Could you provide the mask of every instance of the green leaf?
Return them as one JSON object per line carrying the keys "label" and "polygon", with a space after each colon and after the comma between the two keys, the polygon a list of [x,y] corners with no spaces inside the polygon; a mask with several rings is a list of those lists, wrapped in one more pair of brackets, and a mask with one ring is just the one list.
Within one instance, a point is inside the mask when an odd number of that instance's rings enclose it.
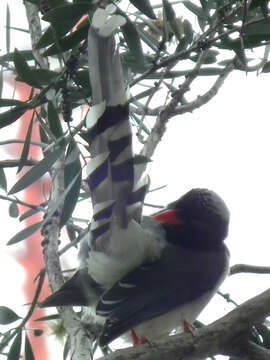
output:
{"label": "green leaf", "polygon": [[268,15],[268,6],[269,0],[252,0],[249,6],[249,10],[253,10],[258,7],[260,7],[263,14],[266,19]]}
{"label": "green leaf", "polygon": [[63,360],[66,360],[68,357],[68,355],[71,349],[70,343],[70,339],[68,336],[64,345],[63,354]]}
{"label": "green leaf", "polygon": [[10,26],[9,25],[9,29],[22,32],[29,34],[30,33],[29,30],[21,28]]}
{"label": "green leaf", "polygon": [[22,54],[15,48],[14,55],[14,64],[16,68],[17,74],[22,78],[23,78],[29,74],[27,73],[31,73],[30,67],[28,65]]}
{"label": "green leaf", "polygon": [[134,164],[137,165],[148,163],[153,161],[148,157],[143,155],[138,154],[134,156]]}
{"label": "green leaf", "polygon": [[[6,54],[0,57],[0,64],[1,62],[4,66],[5,61],[6,62],[14,61],[15,53],[15,52],[7,54]],[[24,60],[27,61],[34,60],[34,58],[33,54],[31,50],[21,50],[20,53],[22,57],[23,55]]]}
{"label": "green leaf", "polygon": [[7,192],[7,182],[4,170],[3,168],[0,168],[0,188],[1,188],[5,191]]}
{"label": "green leaf", "polygon": [[169,2],[168,0],[163,0],[163,6],[167,21],[168,21],[174,34],[178,40],[179,41],[181,41],[182,37],[181,29],[177,20],[177,18],[174,10],[172,6]]}
{"label": "green leaf", "polygon": [[128,102],[130,103],[135,102],[142,98],[147,97],[160,90],[160,88],[154,87],[149,89],[148,89],[134,96],[131,96],[131,97]]}
{"label": "green leaf", "polygon": [[66,34],[76,23],[75,21],[70,27],[70,24],[55,24],[47,29],[46,30],[41,37],[38,42],[36,46],[37,50],[48,46],[54,43]]}
{"label": "green leaf", "polygon": [[35,360],[35,359],[32,348],[31,344],[28,337],[27,333],[25,333],[25,341],[24,358],[26,360]]}
{"label": "green leaf", "polygon": [[18,106],[5,112],[1,113],[0,114],[0,129],[1,129],[11,124],[20,118],[28,109],[28,105],[27,104],[23,104],[25,105]]}
{"label": "green leaf", "polygon": [[47,49],[44,53],[44,56],[51,56],[67,50],[75,48],[81,41],[87,38],[89,27],[90,25],[88,21],[82,25],[75,31],[63,38],[58,40],[58,43],[53,45]]}
{"label": "green leaf", "polygon": [[19,211],[18,206],[16,202],[17,201],[13,201],[13,203],[12,201],[9,207],[9,215],[14,218],[17,218],[19,215]]}
{"label": "green leaf", "polygon": [[21,171],[23,167],[24,167],[28,157],[31,143],[32,132],[34,121],[34,116],[32,116],[32,118],[28,127],[28,128],[24,144],[20,158],[18,167],[17,174]]}
{"label": "green leaf", "polygon": [[38,87],[39,87],[38,81],[36,77],[31,70],[23,56],[17,49],[15,49],[14,54],[14,64],[18,75],[20,80],[21,81],[25,82],[31,86]]}
{"label": "green leaf", "polygon": [[8,353],[7,360],[19,360],[20,358],[20,354],[22,339],[22,333],[23,332],[19,331],[14,340],[12,344]]}
{"label": "green leaf", "polygon": [[76,23],[84,14],[86,14],[89,9],[89,3],[83,2],[79,2],[81,3],[72,4],[68,4],[61,6],[59,6],[49,11],[43,16],[42,20],[55,23],[69,23],[75,19],[76,19]]}
{"label": "green leaf", "polygon": [[182,1],[182,2],[187,9],[193,13],[199,18],[197,19],[206,19],[206,16],[202,8],[196,5],[190,1],[186,0]]}
{"label": "green leaf", "polygon": [[10,51],[10,11],[9,6],[7,3],[6,14],[6,50],[8,54]]}
{"label": "green leaf", "polygon": [[[69,146],[67,150],[66,157],[66,162],[64,172],[64,179],[65,189],[68,189],[70,186],[70,189],[66,195],[62,211],[60,222],[60,227],[64,226],[69,219],[73,212],[77,203],[80,192],[82,176],[81,169],[81,165],[79,155],[79,150],[75,142],[73,140]],[[71,156],[73,161],[68,161]],[[73,182],[72,186],[69,185]],[[73,181],[76,177],[76,181]]]}
{"label": "green leaf", "polygon": [[42,221],[33,224],[26,228],[22,230],[15,235],[8,241],[7,246],[12,245],[21,241],[24,240],[32,235],[40,229],[43,223]]}
{"label": "green leaf", "polygon": [[[48,119],[49,127],[52,133],[55,137],[57,139],[63,137],[63,132],[60,120],[57,112],[52,102],[50,101],[48,104]],[[65,144],[65,139],[62,139],[59,144],[61,145],[61,146]]]}
{"label": "green leaf", "polygon": [[0,324],[2,325],[6,325],[18,320],[21,319],[14,311],[9,308],[4,306],[0,306]]}
{"label": "green leaf", "polygon": [[41,211],[37,209],[31,209],[25,212],[19,217],[19,221],[21,222],[26,219],[38,213],[39,212]]}
{"label": "green leaf", "polygon": [[269,35],[270,19],[268,18],[245,26],[244,30],[244,34],[248,36],[257,35],[266,35],[265,39],[267,40],[269,39]]}
{"label": "green leaf", "polygon": [[131,4],[139,10],[145,15],[152,19],[156,19],[156,17],[152,7],[149,1],[150,0],[129,0]]}
{"label": "green leaf", "polygon": [[121,27],[124,37],[126,41],[131,54],[133,55],[136,65],[140,68],[145,69],[145,59],[144,54],[142,48],[141,41],[137,30],[135,25],[125,16],[126,21],[125,25]]}
{"label": "green leaf", "polygon": [[11,106],[18,105],[22,105],[25,104],[21,101],[13,99],[8,99],[0,98],[0,107]]}
{"label": "green leaf", "polygon": [[37,164],[30,169],[25,175],[21,177],[17,183],[13,186],[9,192],[9,194],[13,194],[22,190],[31,185],[42,177],[46,172],[50,171],[51,168],[56,161],[60,158],[63,153],[64,150],[61,148],[51,152],[45,157]]}
{"label": "green leaf", "polygon": [[77,84],[82,86],[86,91],[87,89],[87,97],[91,95],[92,91],[90,81],[89,75],[89,71],[87,70],[83,70],[76,72],[74,77]]}
{"label": "green leaf", "polygon": [[257,329],[259,332],[260,336],[261,336],[263,341],[263,345],[268,349],[270,349],[270,329],[268,328],[264,325],[260,325]]}
{"label": "green leaf", "polygon": [[[37,85],[35,86],[41,88],[44,86],[49,85],[52,81],[56,81],[57,79],[60,75],[58,72],[46,69],[31,69],[31,78],[32,76],[35,80],[35,84],[32,86]],[[29,81],[29,85],[33,85],[30,83]]]}

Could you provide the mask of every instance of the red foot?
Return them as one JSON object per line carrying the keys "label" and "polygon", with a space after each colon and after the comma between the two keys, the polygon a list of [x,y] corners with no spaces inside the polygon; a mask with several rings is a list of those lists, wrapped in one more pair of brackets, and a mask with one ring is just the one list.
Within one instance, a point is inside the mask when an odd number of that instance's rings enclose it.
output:
{"label": "red foot", "polygon": [[183,322],[184,332],[189,333],[191,333],[192,334],[195,329],[195,327],[187,321],[185,319]]}
{"label": "red foot", "polygon": [[141,336],[137,336],[137,335],[134,330],[135,329],[131,329],[131,335],[133,342],[133,346],[136,346],[141,345],[147,343],[148,343],[147,339],[145,339],[145,338]]}

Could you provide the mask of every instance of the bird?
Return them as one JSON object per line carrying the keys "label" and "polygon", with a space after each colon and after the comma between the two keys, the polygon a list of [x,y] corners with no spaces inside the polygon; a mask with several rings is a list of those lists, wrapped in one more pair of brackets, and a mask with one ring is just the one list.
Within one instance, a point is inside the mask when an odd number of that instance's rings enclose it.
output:
{"label": "bird", "polygon": [[40,303],[40,307],[61,306],[84,306],[86,320],[89,313],[95,321],[101,323],[103,328],[98,340],[101,347],[105,346],[121,336],[132,340],[133,344],[160,339],[176,330],[192,324],[216,292],[228,273],[229,265],[229,251],[224,242],[228,234],[230,215],[228,208],[220,196],[213,191],[203,188],[194,188],[151,216],[142,216],[142,210],[145,196],[149,186],[148,177],[142,173],[142,162],[138,161],[132,150],[132,136],[125,80],[120,58],[119,49],[115,42],[115,31],[126,23],[122,15],[115,14],[114,6],[110,5],[104,9],[98,8],[94,13],[88,37],[90,79],[93,92],[92,96],[93,104],[86,122],[88,130],[86,138],[90,145],[92,157],[87,168],[87,178],[93,205],[93,216],[88,234],[81,242],[79,253],[80,266],[76,273],[56,292]]}

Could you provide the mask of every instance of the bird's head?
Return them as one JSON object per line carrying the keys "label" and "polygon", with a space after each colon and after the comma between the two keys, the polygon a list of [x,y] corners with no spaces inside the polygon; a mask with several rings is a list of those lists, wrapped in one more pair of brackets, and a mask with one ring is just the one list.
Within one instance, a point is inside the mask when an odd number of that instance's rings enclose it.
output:
{"label": "bird's head", "polygon": [[193,189],[174,202],[169,204],[165,210],[153,216],[155,220],[161,222],[166,232],[168,241],[176,245],[178,244],[183,246],[204,249],[214,248],[221,245],[228,233],[228,229],[230,214],[225,202],[214,192],[207,189]]}

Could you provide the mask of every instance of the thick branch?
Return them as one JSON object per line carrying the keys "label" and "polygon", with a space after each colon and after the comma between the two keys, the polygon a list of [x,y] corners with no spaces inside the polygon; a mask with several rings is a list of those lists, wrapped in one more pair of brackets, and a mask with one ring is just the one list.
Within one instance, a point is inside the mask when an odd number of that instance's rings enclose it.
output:
{"label": "thick branch", "polygon": [[[225,316],[211,324],[196,331],[192,334],[183,334],[174,336],[165,341],[152,343],[151,345],[144,345],[117,351],[106,358],[106,360],[130,360],[134,359],[139,360],[162,360],[167,359],[176,360],[197,360],[220,354],[226,355],[234,353],[238,338],[241,343],[246,331],[252,326],[263,321],[264,318],[270,315],[270,310],[269,306],[270,298],[270,288],[268,290],[257,296],[249,300],[235,309]],[[261,355],[269,353],[257,346],[255,351],[260,352]],[[265,359],[263,356],[259,359]],[[253,350],[255,349],[252,343]]]}
{"label": "thick branch", "polygon": [[[59,225],[61,209],[62,204],[59,204],[58,211],[55,211],[49,222],[47,222],[42,231],[44,238],[43,244],[44,246],[44,259],[49,280],[51,287],[55,292],[64,282],[59,259],[58,248],[60,228]],[[60,307],[58,310],[70,340],[71,356],[73,360],[83,360],[91,358],[91,350],[92,344],[90,339],[87,335],[86,331],[76,314],[71,307]],[[37,5],[25,1],[25,6],[28,20],[32,43],[33,53],[37,62],[41,68],[48,68],[48,62],[42,55],[38,49],[35,49],[35,45],[39,40],[41,36],[41,28]],[[48,206],[48,212],[50,215],[50,210],[54,208],[56,203],[63,193],[64,189],[64,158],[60,158],[55,164],[51,173],[53,180],[51,196]]]}
{"label": "thick branch", "polygon": [[36,45],[40,39],[42,34],[40,20],[38,10],[39,12],[38,6],[30,2],[26,1],[24,3],[26,11],[27,18],[29,26],[30,36],[31,36],[32,50],[35,59],[41,68],[48,68],[48,63],[47,58],[43,57],[39,49],[36,49]]}

